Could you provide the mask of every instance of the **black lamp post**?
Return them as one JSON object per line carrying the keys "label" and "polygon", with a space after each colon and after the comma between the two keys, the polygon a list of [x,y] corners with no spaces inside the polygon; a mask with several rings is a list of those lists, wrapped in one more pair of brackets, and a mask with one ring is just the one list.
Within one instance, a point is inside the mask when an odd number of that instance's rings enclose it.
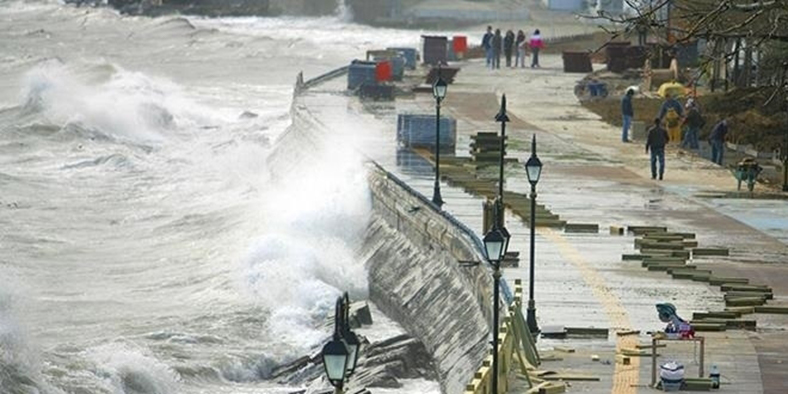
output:
{"label": "black lamp post", "polygon": [[355,369],[358,358],[359,344],[360,343],[356,335],[351,331],[348,323],[349,305],[349,300],[346,292],[342,297],[338,297],[335,309],[335,331],[331,340],[323,347],[322,354],[322,358],[326,374],[330,383],[335,387],[335,394],[342,394],[345,379],[352,375]]}
{"label": "black lamp post", "polygon": [[440,163],[440,106],[442,101],[445,97],[447,92],[447,83],[440,77],[440,65],[438,65],[438,72],[437,78],[433,85],[433,94],[436,101],[436,130],[435,153],[435,174],[434,191],[432,201],[435,204],[440,208],[444,203],[441,197],[440,188],[440,171],[439,167]]}
{"label": "black lamp post", "polygon": [[525,165],[528,179],[531,186],[530,201],[531,199],[530,226],[530,269],[529,298],[527,308],[527,323],[531,333],[537,333],[539,330],[536,320],[536,314],[534,296],[534,281],[535,247],[535,231],[536,187],[540,177],[542,168],[542,164],[536,154],[536,142],[535,135],[533,135],[532,144],[532,153]]}
{"label": "black lamp post", "polygon": [[[783,179],[782,192],[788,192],[788,124],[786,124],[786,129],[784,135],[784,143],[782,148],[783,168]],[[786,81],[786,77],[788,73],[788,62],[784,62],[782,65],[783,69],[782,76],[782,86],[784,97],[783,97],[786,114],[788,117],[788,81]]]}
{"label": "black lamp post", "polygon": [[492,342],[493,352],[493,358],[492,393],[498,393],[498,377],[499,373],[498,364],[498,339],[499,317],[499,301],[500,295],[499,291],[500,283],[500,263],[505,254],[509,239],[507,231],[506,236],[495,224],[486,235],[483,240],[488,261],[492,264],[494,269],[493,276],[494,280],[493,297],[493,338]]}
{"label": "black lamp post", "polygon": [[[496,116],[494,120],[501,123],[500,159],[499,168],[499,192],[498,194],[501,206],[498,208],[503,209],[503,195],[504,173],[505,140],[506,127],[506,123],[510,121],[506,111],[506,97],[504,93],[501,100],[501,106],[498,114]],[[503,210],[499,214],[499,218],[503,223]],[[502,222],[500,226],[503,226]]]}

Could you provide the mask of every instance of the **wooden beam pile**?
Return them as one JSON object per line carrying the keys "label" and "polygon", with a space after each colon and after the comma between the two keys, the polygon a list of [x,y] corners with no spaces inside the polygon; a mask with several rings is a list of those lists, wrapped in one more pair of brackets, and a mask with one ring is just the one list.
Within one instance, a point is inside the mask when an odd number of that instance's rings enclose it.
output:
{"label": "wooden beam pile", "polygon": [[676,279],[704,282],[720,287],[726,307],[724,311],[695,312],[691,323],[696,331],[722,331],[730,329],[756,330],[756,320],[741,319],[742,315],[752,313],[779,313],[788,314],[788,306],[764,305],[774,298],[773,290],[767,286],[750,284],[748,278],[715,275],[712,269],[699,269],[696,265],[686,262],[690,257],[709,256],[729,256],[728,248],[698,248],[698,244],[693,233],[668,232],[667,228],[658,226],[628,226],[627,231],[638,236],[634,241],[634,246],[640,253],[622,254],[622,260],[630,260],[641,261],[641,266],[650,271],[664,271]]}

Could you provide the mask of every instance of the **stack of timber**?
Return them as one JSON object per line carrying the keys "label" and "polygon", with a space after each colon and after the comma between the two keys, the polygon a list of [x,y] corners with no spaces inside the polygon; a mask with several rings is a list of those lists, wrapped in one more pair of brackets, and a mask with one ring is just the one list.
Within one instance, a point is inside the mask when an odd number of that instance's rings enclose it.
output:
{"label": "stack of timber", "polygon": [[[472,162],[476,169],[486,166],[499,165],[502,156],[501,149],[501,138],[497,133],[491,132],[479,132],[471,137],[472,141],[470,144],[470,148],[469,152],[472,156]],[[503,156],[506,157],[506,145],[504,140],[504,149]]]}
{"label": "stack of timber", "polygon": [[773,290],[767,286],[750,284],[747,278],[716,275],[707,265],[701,268],[686,260],[704,256],[729,256],[728,248],[699,248],[694,233],[669,232],[664,226],[628,226],[627,232],[636,235],[634,246],[640,253],[622,254],[622,260],[641,261],[641,266],[650,271],[664,271],[675,279],[703,282],[719,287],[724,294],[725,310],[721,311],[695,312],[691,323],[696,331],[723,331],[729,329],[755,330],[757,324],[755,319],[742,319],[742,315],[754,313],[788,313],[788,306],[764,305],[774,298]]}
{"label": "stack of timber", "polygon": [[[478,172],[476,166],[469,158],[453,156],[440,156],[440,167],[441,179],[453,186],[462,188],[469,193],[492,200],[499,196],[498,173]],[[527,194],[504,191],[503,200],[505,207],[527,223],[530,219],[531,209],[531,202]],[[546,227],[563,228],[567,222],[546,208],[543,204],[536,203],[535,208],[535,226],[540,227]],[[434,164],[433,152],[428,149],[421,149],[415,148],[413,151]]]}

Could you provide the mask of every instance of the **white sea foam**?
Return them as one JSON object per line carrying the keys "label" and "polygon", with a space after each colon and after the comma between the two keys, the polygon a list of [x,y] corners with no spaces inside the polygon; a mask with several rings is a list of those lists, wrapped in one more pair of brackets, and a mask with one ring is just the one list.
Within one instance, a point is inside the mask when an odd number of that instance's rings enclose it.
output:
{"label": "white sea foam", "polygon": [[162,394],[177,393],[180,378],[178,374],[165,364],[159,361],[144,349],[129,343],[112,343],[88,349],[86,357],[95,364],[95,374],[104,381],[105,388],[114,394]]}
{"label": "white sea foam", "polygon": [[362,263],[355,259],[354,252],[360,245],[370,209],[370,202],[365,170],[361,163],[361,157],[352,151],[344,152],[333,151],[329,157],[318,150],[286,177],[280,179],[265,197],[263,206],[265,225],[260,240],[254,244],[242,270],[244,286],[251,290],[256,299],[271,310],[269,328],[272,336],[303,348],[313,346],[325,337],[327,330],[314,322],[316,318],[322,318],[332,312],[335,298],[344,291],[348,291],[353,299],[366,297],[367,275]]}
{"label": "white sea foam", "polygon": [[101,62],[92,64],[68,65],[56,60],[50,60],[38,65],[26,74],[22,92],[22,99],[27,111],[39,111],[51,123],[61,126],[74,125],[118,139],[140,142],[162,142],[167,136],[168,131],[176,127],[196,126],[226,120],[226,116],[216,111],[207,110],[188,99],[178,86],[167,80],[124,70],[116,65]]}

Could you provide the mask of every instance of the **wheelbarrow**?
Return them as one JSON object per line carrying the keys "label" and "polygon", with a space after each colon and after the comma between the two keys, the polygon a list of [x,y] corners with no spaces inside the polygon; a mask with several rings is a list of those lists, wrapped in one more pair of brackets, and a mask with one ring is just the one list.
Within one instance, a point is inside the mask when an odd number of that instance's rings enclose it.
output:
{"label": "wheelbarrow", "polygon": [[757,177],[763,169],[753,158],[746,158],[738,163],[736,167],[732,172],[737,180],[737,190],[741,190],[741,185],[743,181],[746,181],[748,190],[752,193]]}
{"label": "wheelbarrow", "polygon": [[588,80],[580,80],[576,85],[574,90],[575,94],[578,98],[582,98],[589,97],[593,99],[596,98],[604,98],[608,96],[608,91],[607,86],[604,82],[600,82],[596,80],[586,81]]}

